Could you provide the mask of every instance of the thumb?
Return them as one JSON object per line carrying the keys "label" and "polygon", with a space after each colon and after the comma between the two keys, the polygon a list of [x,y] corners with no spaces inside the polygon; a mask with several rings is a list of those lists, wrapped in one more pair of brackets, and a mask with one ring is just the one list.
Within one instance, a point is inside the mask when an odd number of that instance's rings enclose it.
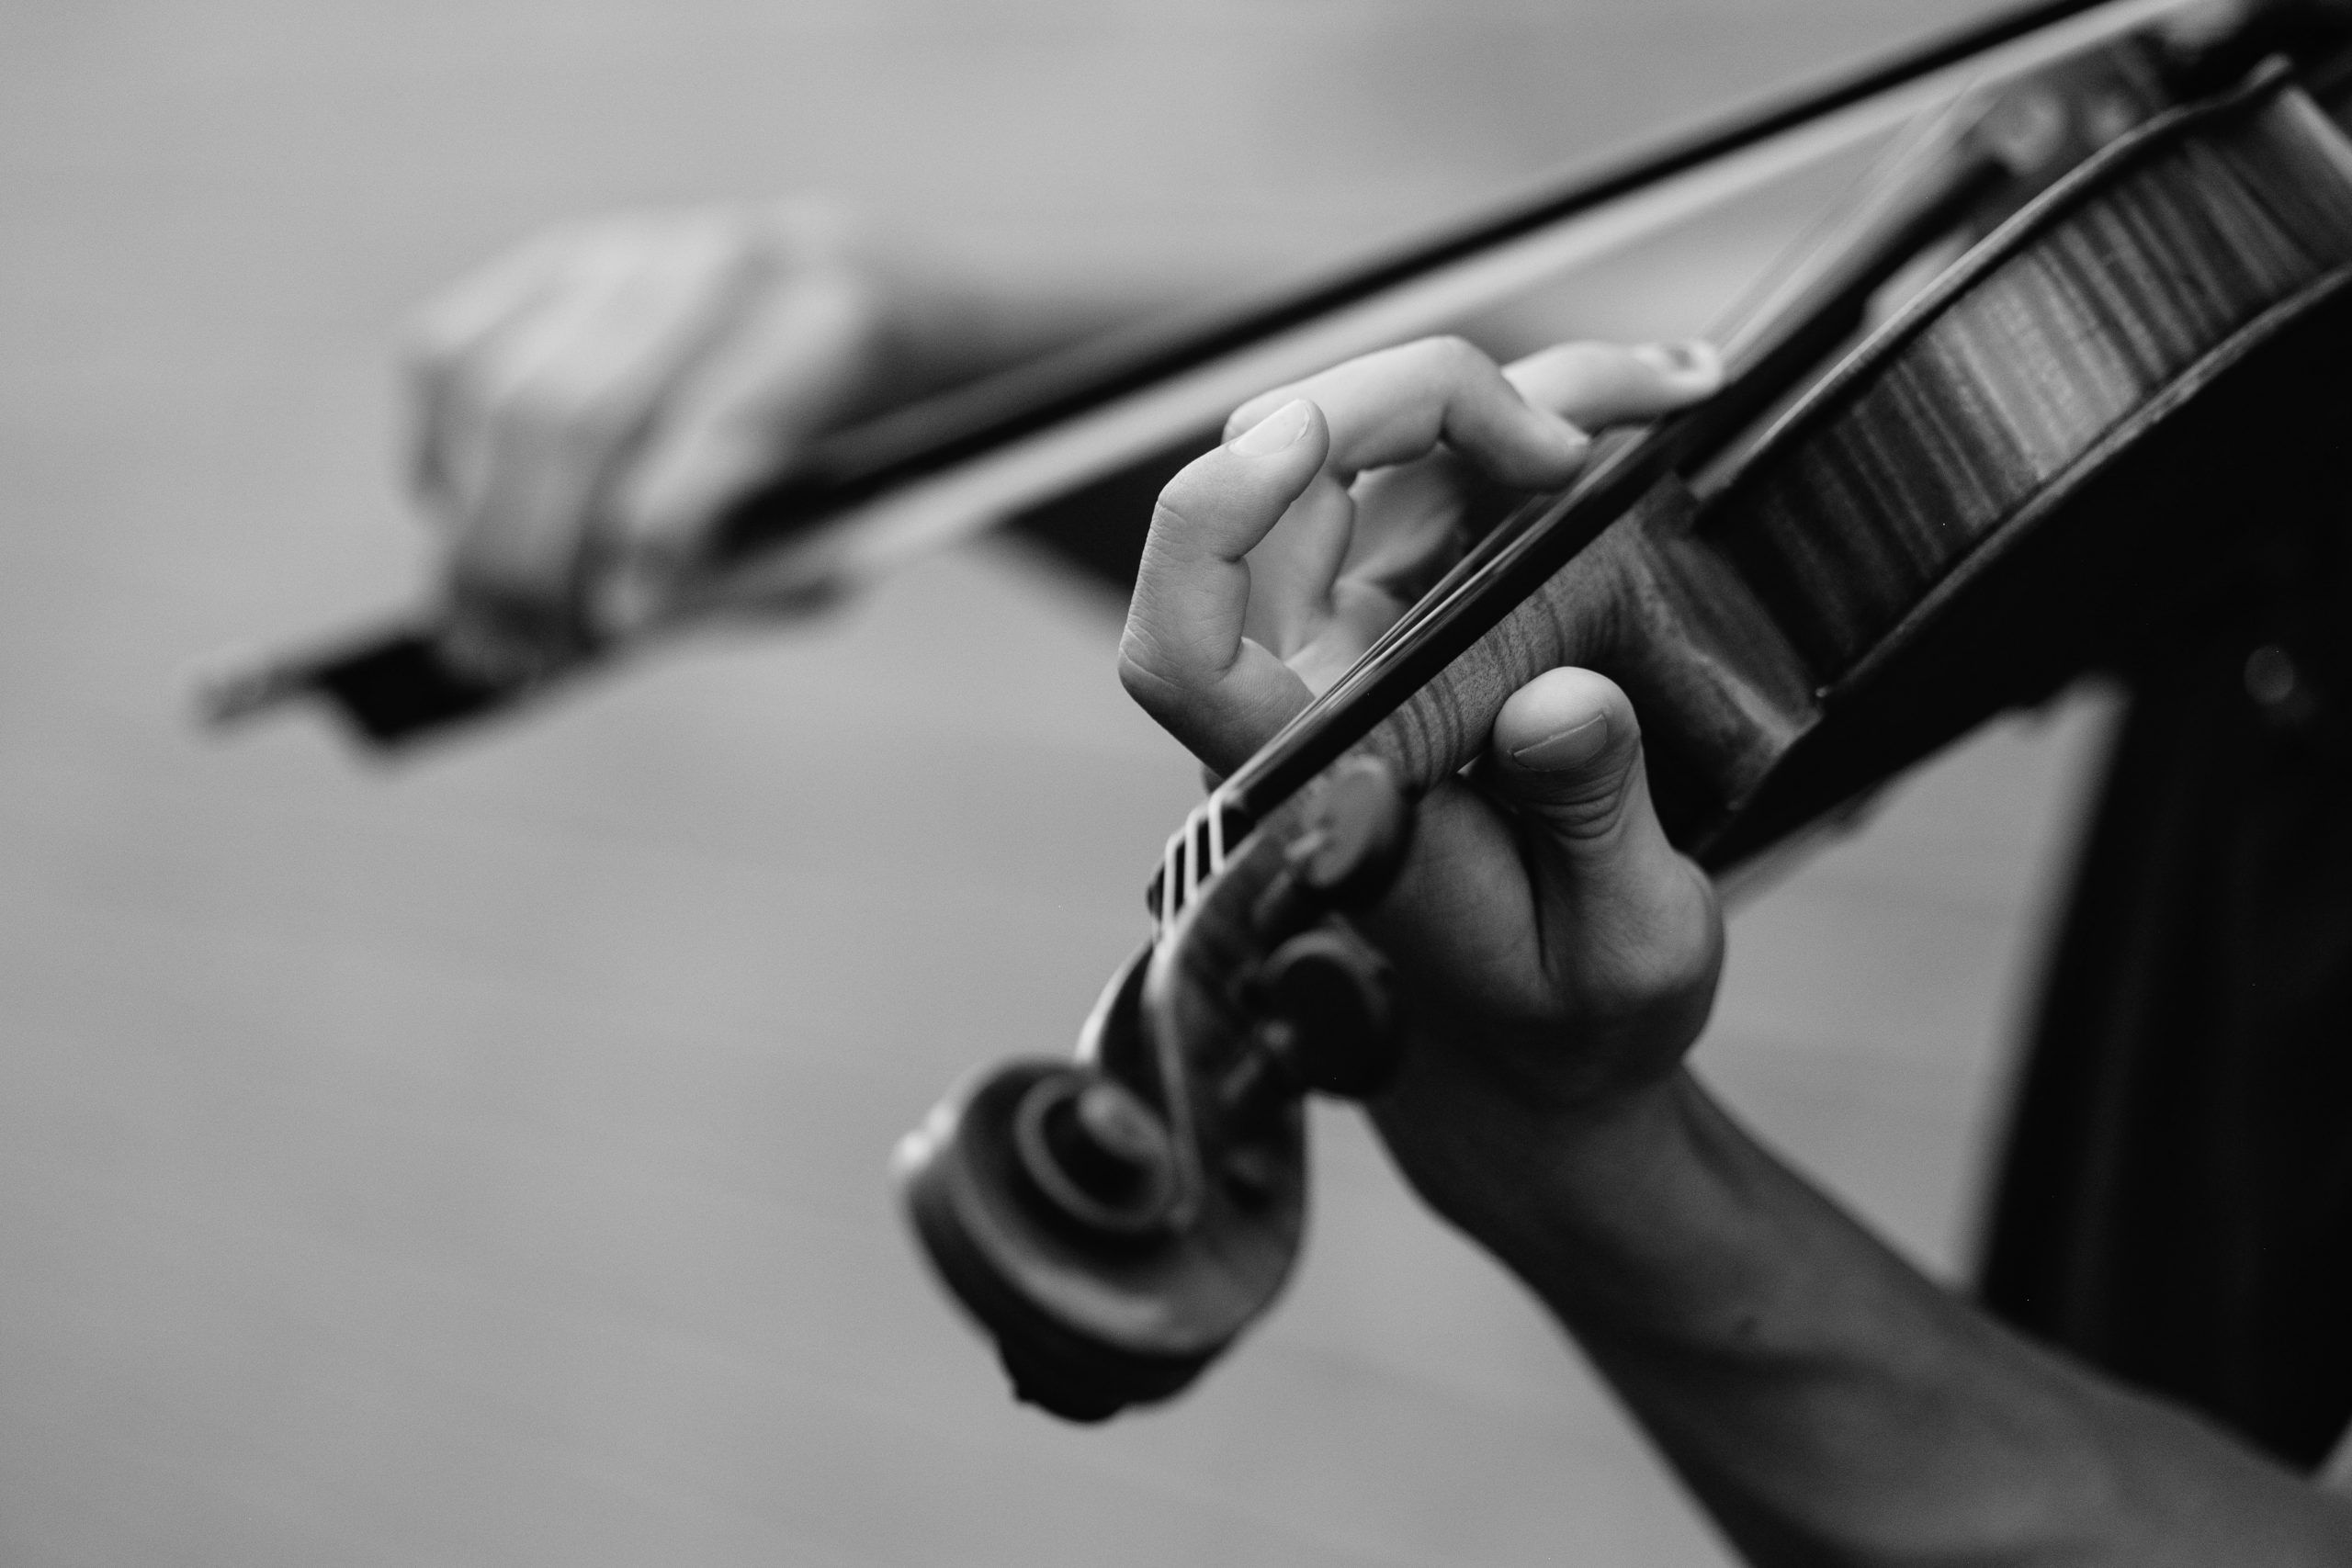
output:
{"label": "thumb", "polygon": [[1540,825],[1563,852],[1595,869],[1629,837],[1657,830],[1641,764],[1640,729],[1629,700],[1613,682],[1589,670],[1564,668],[1549,671],[1521,688],[1504,704],[1496,719],[1491,743],[1494,783],[1511,806]]}
{"label": "thumb", "polygon": [[1608,678],[1584,669],[1566,668],[1548,671],[1513,694],[1499,712],[1492,734],[1489,781],[1521,818],[1544,928],[1548,969],[1593,1003],[1639,1004],[1656,988],[1679,989],[1683,972],[1700,973],[1720,949],[1719,922],[1709,880],[1668,841],[1651,804],[1637,717],[1625,694]]}

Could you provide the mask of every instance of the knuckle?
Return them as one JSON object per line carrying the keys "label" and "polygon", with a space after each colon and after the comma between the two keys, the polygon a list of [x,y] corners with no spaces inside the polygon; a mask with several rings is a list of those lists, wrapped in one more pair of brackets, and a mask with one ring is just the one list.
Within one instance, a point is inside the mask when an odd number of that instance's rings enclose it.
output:
{"label": "knuckle", "polygon": [[1579,850],[1605,849],[1624,837],[1631,825],[1642,753],[1637,736],[1580,773],[1544,780],[1534,787],[1545,828],[1553,838]]}
{"label": "knuckle", "polygon": [[1573,786],[1546,799],[1544,817],[1555,837],[1579,847],[1600,846],[1622,835],[1626,824],[1628,808],[1627,791],[1613,778],[1581,786]]}
{"label": "knuckle", "polygon": [[1123,690],[1152,716],[1162,721],[1184,709],[1187,687],[1179,671],[1172,669],[1165,649],[1148,629],[1131,621],[1122,637],[1117,663],[1118,675]]}
{"label": "knuckle", "polygon": [[1148,648],[1132,628],[1122,638],[1117,661],[1117,673],[1123,689],[1130,696],[1149,708],[1162,681],[1152,665],[1152,657]]}
{"label": "knuckle", "polygon": [[1181,475],[1161,492],[1156,501],[1148,525],[1148,537],[1154,542],[1171,542],[1186,538],[1198,530],[1186,508],[1186,502],[1193,498],[1179,492],[1179,487],[1185,484],[1184,477]]}
{"label": "knuckle", "polygon": [[1195,471],[1196,465],[1176,475],[1156,498],[1147,534],[1147,556],[1181,562],[1198,558],[1203,541],[1212,535],[1218,493],[1212,475]]}
{"label": "knuckle", "polygon": [[1457,334],[1440,334],[1419,341],[1414,346],[1430,364],[1433,371],[1449,378],[1473,378],[1494,368],[1493,361],[1466,339]]}

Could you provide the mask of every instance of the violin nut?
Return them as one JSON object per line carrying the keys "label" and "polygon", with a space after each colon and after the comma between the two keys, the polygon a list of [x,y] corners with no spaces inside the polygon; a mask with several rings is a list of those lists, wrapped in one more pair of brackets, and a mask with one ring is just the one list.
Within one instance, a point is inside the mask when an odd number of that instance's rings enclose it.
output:
{"label": "violin nut", "polygon": [[1340,908],[1360,906],[1379,897],[1400,863],[1410,839],[1412,811],[1386,765],[1375,758],[1355,758],[1334,769],[1314,798],[1307,827],[1287,848],[1284,859],[1300,886]]}

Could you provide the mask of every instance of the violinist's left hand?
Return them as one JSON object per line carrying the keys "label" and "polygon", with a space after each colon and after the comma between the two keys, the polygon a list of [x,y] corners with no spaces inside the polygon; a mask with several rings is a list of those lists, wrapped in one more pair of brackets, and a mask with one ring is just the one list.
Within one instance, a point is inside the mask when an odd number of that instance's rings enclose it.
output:
{"label": "violinist's left hand", "polygon": [[[1405,866],[1362,925],[1393,959],[1407,1036],[1396,1082],[1370,1106],[1384,1139],[1422,1195],[1514,1270],[1569,1330],[1751,1563],[1907,1565],[1920,1562],[2292,1565],[2352,1563],[2352,1508],[2201,1422],[2020,1340],[1921,1276],[1747,1134],[1679,1064],[1710,1008],[1724,935],[1708,880],[1668,842],[1650,807],[1634,711],[1616,685],[1589,671],[1541,675],[1503,705],[1477,784],[1451,779],[1423,797]],[[1127,688],[1214,770],[1231,770],[1337,675],[1449,558],[1468,471],[1525,487],[1561,485],[1583,460],[1583,425],[1649,414],[1706,392],[1716,372],[1704,353],[1573,345],[1500,371],[1463,344],[1436,342],[1378,354],[1257,400],[1234,417],[1234,438],[1172,480],[1155,516],[1121,658]]]}
{"label": "violinist's left hand", "polygon": [[1350,666],[1459,555],[1458,524],[1480,479],[1529,492],[1561,487],[1582,467],[1592,428],[1652,417],[1708,394],[1719,379],[1713,351],[1701,344],[1562,344],[1501,367],[1466,341],[1441,336],[1372,354],[1249,400],[1227,421],[1225,445],[1189,466],[1162,493],[1140,569],[1121,654],[1121,675],[1132,695],[1216,773],[1227,773]]}
{"label": "violinist's left hand", "polygon": [[[1449,781],[1420,802],[1413,847],[1394,887],[1362,922],[1394,961],[1408,1020],[1443,1021],[1443,1036],[1408,1025],[1403,1071],[1376,1113],[1401,1163],[1431,1202],[1476,1231],[1487,1195],[1454,1179],[1495,1165],[1456,1156],[1502,1139],[1548,1145],[1555,1129],[1531,1111],[1608,1112],[1664,1083],[1705,1020],[1721,956],[1721,925],[1708,879],[1667,842],[1650,806],[1635,715],[1615,684],[1588,671],[1554,671],[1510,698],[1498,717],[1487,769],[1478,787]],[[1457,553],[1456,529],[1473,477],[1526,490],[1558,488],[1574,477],[1589,446],[1585,428],[1652,416],[1708,393],[1719,377],[1713,353],[1697,346],[1562,345],[1501,369],[1467,344],[1440,338],[1370,355],[1244,405],[1228,425],[1235,438],[1186,468],[1163,492],[1138,575],[1120,668],[1130,693],[1216,772],[1230,771],[1347,668]]]}

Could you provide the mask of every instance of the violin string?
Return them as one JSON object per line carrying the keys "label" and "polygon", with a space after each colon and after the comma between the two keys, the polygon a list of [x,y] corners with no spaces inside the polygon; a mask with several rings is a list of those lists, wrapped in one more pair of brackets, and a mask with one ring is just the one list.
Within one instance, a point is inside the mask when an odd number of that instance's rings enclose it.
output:
{"label": "violin string", "polygon": [[[1969,137],[1953,132],[1960,115],[1977,116],[1987,84],[2021,79],[2037,67],[2120,37],[2159,15],[2179,9],[2183,0],[2117,0],[2095,30],[2056,26],[2047,45],[2030,59],[1989,62],[1891,132],[1885,152],[1854,181],[1865,198],[1835,204],[1791,251],[1791,258],[1734,303],[1726,335],[1744,342],[1753,333],[1769,349],[1782,310],[1804,308],[1812,283],[1833,278],[1840,254],[1866,239],[1873,220],[1902,216],[1901,196],[1872,199],[1892,175],[1931,164],[1931,156],[1965,157]],[[1371,669],[1466,593],[1512,550],[1509,537],[1489,536],[1397,620],[1337,685],[1300,714],[1216,792],[1216,808],[1230,810],[1245,834],[1259,810],[1271,808],[1277,796],[1263,795],[1272,778],[1303,765],[1292,753],[1312,752],[1331,715],[1357,703],[1372,682]],[[1538,498],[1511,514],[1498,533],[1511,536],[1565,498]],[[1613,461],[1607,450],[1597,446],[1586,470],[1588,481]],[[1743,365],[1736,354],[1726,352],[1726,370],[1736,375]],[[1487,558],[1473,571],[1462,570],[1481,557]],[[1589,488],[1582,479],[1571,491]]]}
{"label": "violin string", "polygon": [[1964,85],[1937,108],[1916,117],[1894,135],[1887,146],[1848,181],[1840,197],[1808,223],[1796,240],[1782,249],[1720,315],[1709,339],[1724,352],[1727,364],[1739,358],[1738,350],[1776,318],[1778,308],[1803,292],[1804,281],[1827,266],[1867,227],[1877,199],[1903,186],[1907,173],[1947,152],[1960,139],[1959,126],[1970,118],[1982,78]]}
{"label": "violin string", "polygon": [[[1798,240],[1777,253],[1771,264],[1724,311],[1710,340],[1727,348],[1759,324],[1775,320],[1775,310],[1803,292],[1797,282],[1826,269],[1864,227],[1872,209],[1870,197],[1896,181],[1905,168],[1926,161],[1930,143],[1956,121],[1961,107],[1971,99],[1978,84],[1971,81],[1933,111],[1918,116],[1894,135],[1889,146],[1848,181],[1842,198],[1810,221]],[[1464,580],[1464,569],[1501,543],[1510,525],[1507,519],[1476,546],[1377,638],[1363,657],[1369,660],[1407,634]]]}
{"label": "violin string", "polygon": [[[1934,138],[1953,124],[1950,107],[1970,103],[1973,93],[1952,96],[1897,149],[1903,154],[1884,167],[1911,177],[1841,212],[1825,238],[1791,274],[1798,282],[1773,291],[1762,311],[1763,327],[1742,350],[1726,354],[1727,391],[1754,374],[1781,376],[1767,367],[1816,327],[1863,302],[1851,291],[1867,276],[1885,277],[1886,256],[1911,254],[1925,222],[1951,220],[1936,216],[1977,179],[1962,137]],[[1484,591],[1488,579],[1521,555],[1530,526],[1548,534],[1575,512],[1578,496],[1594,497],[1623,480],[1621,458],[1645,468],[1667,458],[1642,432],[1666,434],[1654,425],[1607,434],[1614,446],[1596,446],[1582,477],[1566,494],[1534,498],[1508,519],[1365,652],[1342,680],[1300,715],[1219,789],[1219,796],[1245,816],[1267,773],[1293,765],[1268,760],[1310,739],[1333,712],[1353,707],[1385,678],[1379,666],[1464,602]],[[1745,427],[1769,425],[1776,397],[1756,404],[1760,385],[1734,400]],[[1735,429],[1723,424],[1717,434],[1702,438],[1675,462],[1703,461]],[[1680,428],[1690,415],[1671,422]]]}

